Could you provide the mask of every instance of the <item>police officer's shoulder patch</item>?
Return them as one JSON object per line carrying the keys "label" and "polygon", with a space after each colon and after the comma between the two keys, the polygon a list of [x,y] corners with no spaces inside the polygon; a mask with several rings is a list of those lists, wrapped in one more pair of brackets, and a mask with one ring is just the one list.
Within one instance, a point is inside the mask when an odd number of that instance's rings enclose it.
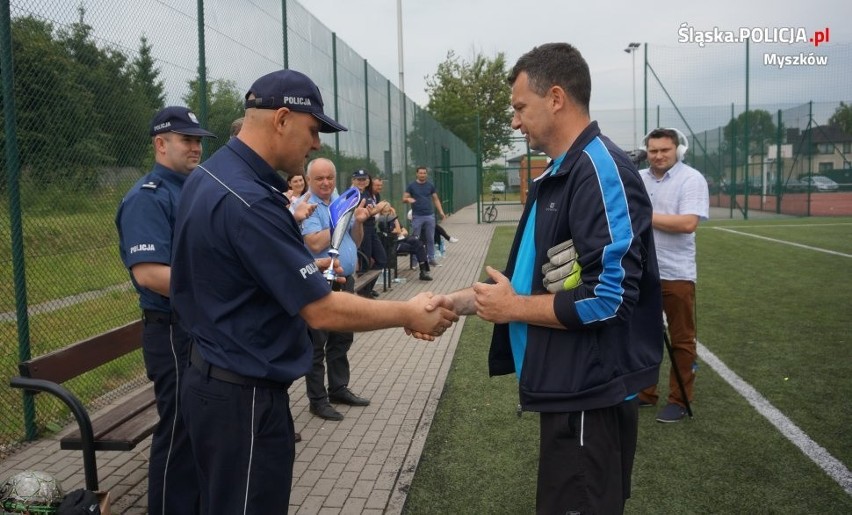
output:
{"label": "police officer's shoulder patch", "polygon": [[161,179],[152,179],[145,182],[141,185],[141,189],[146,190],[156,190],[160,185],[162,181]]}

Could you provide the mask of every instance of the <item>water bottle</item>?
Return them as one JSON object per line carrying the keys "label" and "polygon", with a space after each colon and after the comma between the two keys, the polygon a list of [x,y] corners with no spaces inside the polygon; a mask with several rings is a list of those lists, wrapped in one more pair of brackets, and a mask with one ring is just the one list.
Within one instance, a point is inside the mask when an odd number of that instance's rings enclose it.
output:
{"label": "water bottle", "polygon": [[393,282],[397,284],[403,284],[407,282],[407,279],[404,277],[397,277],[393,279]]}

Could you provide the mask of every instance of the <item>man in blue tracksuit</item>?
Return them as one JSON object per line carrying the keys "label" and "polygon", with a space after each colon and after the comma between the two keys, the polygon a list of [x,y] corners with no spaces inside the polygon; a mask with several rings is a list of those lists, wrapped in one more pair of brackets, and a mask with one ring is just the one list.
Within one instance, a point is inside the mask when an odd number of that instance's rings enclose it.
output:
{"label": "man in blue tracksuit", "polygon": [[[602,134],[588,114],[591,80],[587,64],[575,47],[562,42],[538,46],[520,58],[508,78],[512,86],[513,128],[522,131],[532,149],[541,150],[552,159],[549,168],[532,184],[504,274],[488,267],[490,281],[450,294],[457,314],[475,314],[495,324],[489,356],[490,375],[517,373],[522,410],[540,412],[540,451],[537,496],[537,513],[620,513],[629,494],[638,423],[636,393],[657,380],[661,357],[662,323],[661,293],[651,225],[652,207],[639,174],[627,155]],[[543,284],[542,266],[549,263],[547,250],[572,238],[582,270],[582,284],[571,289],[549,294]]]}

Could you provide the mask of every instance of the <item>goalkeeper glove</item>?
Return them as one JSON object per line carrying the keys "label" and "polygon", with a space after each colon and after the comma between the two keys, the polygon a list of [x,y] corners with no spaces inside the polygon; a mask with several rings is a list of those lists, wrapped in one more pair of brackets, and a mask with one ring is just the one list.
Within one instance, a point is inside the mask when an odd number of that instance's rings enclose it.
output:
{"label": "goalkeeper glove", "polygon": [[573,243],[570,239],[555,246],[548,250],[547,255],[549,261],[542,266],[543,281],[543,285],[549,292],[554,293],[561,291],[573,289],[582,284],[581,275],[582,268],[577,261],[577,255]]}

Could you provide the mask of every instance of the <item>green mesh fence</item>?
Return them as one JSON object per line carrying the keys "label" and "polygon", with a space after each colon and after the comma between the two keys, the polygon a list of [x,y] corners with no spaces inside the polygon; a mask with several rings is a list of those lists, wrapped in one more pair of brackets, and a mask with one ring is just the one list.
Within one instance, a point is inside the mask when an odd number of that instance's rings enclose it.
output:
{"label": "green mesh fence", "polygon": [[[852,215],[852,112],[848,86],[852,81],[852,44],[833,44],[820,46],[772,44],[709,44],[705,46],[648,47],[645,56],[645,104],[642,134],[655,127],[676,127],[688,135],[691,144],[686,160],[706,175],[711,191],[711,205],[729,208],[731,214],[748,216],[750,210],[802,216]],[[805,58],[800,64],[778,65],[785,56]],[[817,57],[826,59],[824,65],[817,64]]]}
{"label": "green mesh fence", "polygon": [[[155,111],[166,105],[189,105],[218,139],[204,142],[207,156],[228,140],[230,123],[242,114],[243,94],[258,76],[287,66],[310,75],[322,90],[326,110],[351,130],[337,135],[322,135],[321,155],[334,159],[339,169],[338,185],[347,187],[352,169],[365,168],[386,178],[385,197],[401,208],[402,193],[417,164],[430,167],[447,211],[476,202],[477,154],[437,123],[296,1],[257,0],[247,4],[220,0],[144,0],[120,2],[101,0],[2,0],[0,4],[9,14],[10,26],[0,31],[10,42],[14,80],[3,66],[2,77],[13,93],[2,102],[4,124],[13,100],[16,124],[1,135],[4,176],[0,180],[0,345],[0,377],[16,375],[18,362],[139,318],[138,301],[119,258],[114,216],[123,194],[154,163],[147,126]],[[22,440],[56,428],[69,417],[60,403],[45,395],[36,396],[34,410],[25,407],[23,392],[2,386],[0,396],[0,458]],[[146,381],[139,352],[77,380],[69,386],[87,402],[94,402],[120,387]],[[7,161],[12,136],[19,150],[16,162]]]}

